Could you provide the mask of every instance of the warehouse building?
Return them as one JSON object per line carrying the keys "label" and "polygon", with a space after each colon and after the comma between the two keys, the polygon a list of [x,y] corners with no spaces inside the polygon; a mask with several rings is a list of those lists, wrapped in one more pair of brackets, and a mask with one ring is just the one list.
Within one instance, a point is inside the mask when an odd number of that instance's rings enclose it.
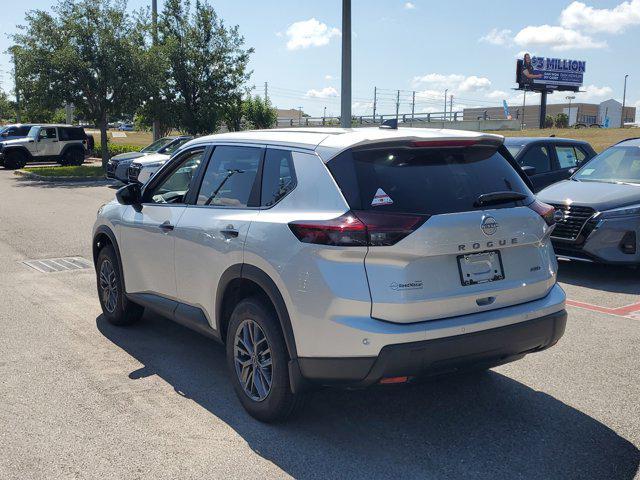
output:
{"label": "warehouse building", "polygon": [[[618,128],[620,124],[622,105],[617,100],[609,99],[599,104],[587,103],[581,103],[547,104],[547,115],[554,118],[561,113],[569,115],[569,126],[582,125],[586,126],[597,125],[610,128]],[[508,110],[513,119],[518,119],[524,122],[525,128],[535,129],[539,127],[540,108],[538,95],[531,95],[526,97],[536,104],[529,105],[509,106]],[[463,113],[464,120],[492,119],[505,119],[504,107],[479,107],[477,108],[464,108]],[[634,123],[636,116],[636,108],[625,106],[624,111],[624,123]],[[524,111],[524,120],[522,117]]]}

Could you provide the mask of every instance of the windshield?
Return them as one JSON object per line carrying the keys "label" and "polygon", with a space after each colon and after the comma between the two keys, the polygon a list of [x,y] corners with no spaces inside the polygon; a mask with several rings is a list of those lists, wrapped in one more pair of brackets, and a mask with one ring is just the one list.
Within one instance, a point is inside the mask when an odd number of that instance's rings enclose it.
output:
{"label": "windshield", "polygon": [[595,157],[581,168],[572,178],[577,181],[591,181],[613,183],[629,183],[640,184],[640,147],[634,146],[619,146],[610,148]]}
{"label": "windshield", "polygon": [[163,149],[160,153],[167,154],[171,155],[172,154],[188,141],[191,139],[187,138],[179,138],[181,139],[176,139],[170,144]]}
{"label": "windshield", "polygon": [[521,145],[506,145],[505,143],[505,146],[510,153],[514,158],[517,157],[517,156],[522,149],[524,147]]}
{"label": "windshield", "polygon": [[171,138],[165,137],[154,142],[141,150],[141,152],[146,153],[153,153],[157,152],[175,140]]}
{"label": "windshield", "polygon": [[37,139],[38,135],[39,135],[40,127],[34,126],[35,127],[31,127],[27,135],[27,137],[33,139]]}

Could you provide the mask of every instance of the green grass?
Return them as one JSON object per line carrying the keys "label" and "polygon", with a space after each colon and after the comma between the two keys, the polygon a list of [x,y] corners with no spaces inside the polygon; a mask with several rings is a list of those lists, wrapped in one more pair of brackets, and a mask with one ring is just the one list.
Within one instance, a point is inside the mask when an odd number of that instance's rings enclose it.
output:
{"label": "green grass", "polygon": [[22,170],[45,177],[67,177],[90,178],[104,178],[105,172],[101,165],[82,165],[78,166],[72,166],[36,167],[26,167]]}

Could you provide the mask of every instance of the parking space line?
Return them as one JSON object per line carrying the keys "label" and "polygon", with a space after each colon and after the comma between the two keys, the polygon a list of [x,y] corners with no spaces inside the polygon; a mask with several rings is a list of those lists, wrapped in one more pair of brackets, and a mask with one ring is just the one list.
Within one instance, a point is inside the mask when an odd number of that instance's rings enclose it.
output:
{"label": "parking space line", "polygon": [[629,318],[639,318],[640,310],[640,302],[616,308],[610,308],[578,301],[567,299],[566,304],[572,306],[602,313]]}

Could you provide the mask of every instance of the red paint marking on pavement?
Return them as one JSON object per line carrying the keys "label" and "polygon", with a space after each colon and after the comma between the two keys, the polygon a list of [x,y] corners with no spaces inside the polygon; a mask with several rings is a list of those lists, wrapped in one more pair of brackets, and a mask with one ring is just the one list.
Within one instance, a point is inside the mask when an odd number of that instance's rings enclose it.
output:
{"label": "red paint marking on pavement", "polygon": [[590,304],[585,302],[581,302],[573,300],[566,300],[566,304],[572,306],[602,313],[605,313],[613,315],[627,317],[632,318],[636,317],[630,315],[634,313],[640,311],[640,303],[636,303],[621,307],[615,308],[611,308]]}

